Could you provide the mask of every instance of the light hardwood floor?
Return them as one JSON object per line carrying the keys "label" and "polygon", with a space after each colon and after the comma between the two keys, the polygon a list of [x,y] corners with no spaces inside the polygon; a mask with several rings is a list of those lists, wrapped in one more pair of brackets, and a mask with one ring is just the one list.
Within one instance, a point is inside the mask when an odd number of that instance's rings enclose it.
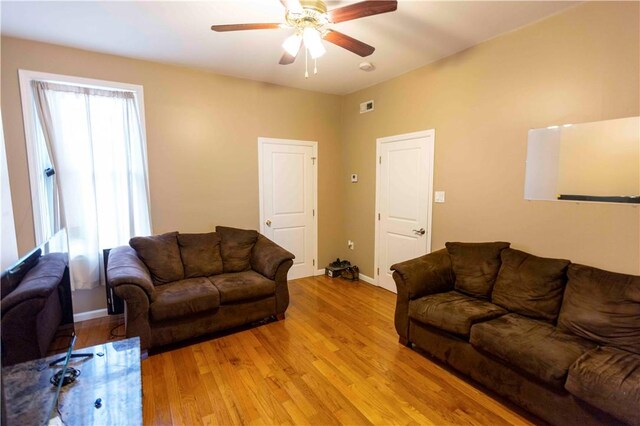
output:
{"label": "light hardwood floor", "polygon": [[[354,424],[410,424],[414,425],[481,424],[488,425],[533,424],[531,418],[515,408],[487,395],[418,353],[399,344],[393,323],[395,295],[372,285],[322,277],[315,277],[290,281],[291,303],[284,321],[273,322],[233,333],[210,338],[150,355],[142,364],[144,422],[149,425],[246,424]],[[78,348],[102,343],[110,339],[110,330],[123,321],[120,316],[77,323]],[[122,326],[115,333],[123,333]]]}

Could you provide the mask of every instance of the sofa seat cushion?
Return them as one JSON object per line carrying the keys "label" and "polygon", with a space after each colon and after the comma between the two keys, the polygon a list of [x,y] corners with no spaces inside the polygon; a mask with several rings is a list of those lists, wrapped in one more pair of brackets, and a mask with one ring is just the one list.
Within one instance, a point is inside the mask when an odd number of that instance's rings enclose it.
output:
{"label": "sofa seat cushion", "polygon": [[515,249],[507,248],[501,252],[502,264],[493,289],[491,297],[492,302],[507,309],[511,312],[537,319],[553,322],[557,319],[561,304],[566,280],[566,271],[570,262],[566,260],[538,257]]}
{"label": "sofa seat cushion", "polygon": [[193,278],[172,282],[156,288],[156,299],[150,306],[150,316],[153,321],[160,321],[184,317],[216,309],[220,306],[220,294],[217,288],[206,278]]}
{"label": "sofa seat cushion", "polygon": [[275,282],[252,270],[250,271],[231,273],[227,273],[209,277],[210,281],[219,289],[222,304],[234,303],[254,299],[258,299],[275,295]]}
{"label": "sofa seat cushion", "polygon": [[409,302],[409,318],[454,334],[468,337],[473,324],[489,320],[508,313],[506,310],[487,301],[471,297],[455,291],[444,293],[438,293],[413,300]]}
{"label": "sofa seat cushion", "polygon": [[488,299],[490,295],[501,265],[501,252],[511,245],[507,242],[473,243],[446,242],[446,248],[451,257],[453,271],[455,275],[455,289],[469,295]]}
{"label": "sofa seat cushion", "polygon": [[517,314],[508,314],[496,319],[472,326],[470,340],[474,347],[498,358],[510,366],[530,374],[533,377],[556,388],[563,389],[570,365],[587,351],[596,347],[595,343],[560,330],[549,323],[524,317]]}
{"label": "sofa seat cushion", "polygon": [[611,272],[583,265],[573,264],[568,267],[568,281],[558,320],[558,326],[568,330],[575,334],[594,341],[604,346],[614,346],[640,355],[640,276],[629,275]]}
{"label": "sofa seat cushion", "polygon": [[586,353],[571,366],[565,388],[575,396],[602,410],[610,413],[629,424],[640,424],[640,355],[610,347],[599,347]]}

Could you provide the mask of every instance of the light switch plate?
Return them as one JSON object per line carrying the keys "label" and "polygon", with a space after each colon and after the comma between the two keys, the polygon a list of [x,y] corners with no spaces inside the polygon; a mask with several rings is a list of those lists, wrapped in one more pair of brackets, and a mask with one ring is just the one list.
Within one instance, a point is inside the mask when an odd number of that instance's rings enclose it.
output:
{"label": "light switch plate", "polygon": [[358,175],[356,174],[351,174],[351,183],[357,183],[358,181]]}
{"label": "light switch plate", "polygon": [[445,192],[443,191],[435,191],[435,202],[438,203],[444,203],[445,201]]}

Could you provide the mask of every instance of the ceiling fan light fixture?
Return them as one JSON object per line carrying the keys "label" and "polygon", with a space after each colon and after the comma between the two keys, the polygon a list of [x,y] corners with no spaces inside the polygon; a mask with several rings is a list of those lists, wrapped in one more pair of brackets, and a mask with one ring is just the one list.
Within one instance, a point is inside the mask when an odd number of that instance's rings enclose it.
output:
{"label": "ceiling fan light fixture", "polygon": [[302,41],[302,37],[296,33],[287,38],[282,45],[283,49],[290,55],[295,57],[299,51],[301,46]]}
{"label": "ceiling fan light fixture", "polygon": [[306,27],[303,32],[303,37],[304,43],[310,54],[313,59],[316,59],[322,56],[326,53],[326,50],[322,43],[322,39],[320,33],[317,29],[310,27]]}

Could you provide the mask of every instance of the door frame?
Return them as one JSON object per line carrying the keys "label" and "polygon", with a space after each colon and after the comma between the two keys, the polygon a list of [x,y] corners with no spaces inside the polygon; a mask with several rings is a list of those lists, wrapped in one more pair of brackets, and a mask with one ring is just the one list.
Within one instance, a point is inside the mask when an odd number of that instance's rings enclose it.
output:
{"label": "door frame", "polygon": [[318,207],[318,141],[307,141],[299,140],[258,137],[258,161],[259,183],[259,207],[260,233],[264,235],[265,218],[264,213],[264,197],[263,166],[262,162],[263,156],[263,148],[265,144],[273,144],[312,147],[313,157],[312,173],[312,177],[313,223],[312,232],[314,240],[313,249],[313,272],[312,276],[316,274],[318,266],[318,218],[319,214]]}
{"label": "door frame", "polygon": [[380,286],[379,264],[380,246],[380,223],[378,216],[380,209],[380,195],[381,163],[379,159],[381,156],[381,149],[383,144],[398,142],[410,139],[423,138],[427,138],[428,164],[431,171],[429,175],[429,182],[427,185],[427,226],[428,237],[426,240],[426,253],[431,252],[432,232],[433,187],[435,143],[435,129],[426,130],[386,137],[376,138],[376,175],[375,208],[374,216],[375,226],[374,265],[374,284]]}

